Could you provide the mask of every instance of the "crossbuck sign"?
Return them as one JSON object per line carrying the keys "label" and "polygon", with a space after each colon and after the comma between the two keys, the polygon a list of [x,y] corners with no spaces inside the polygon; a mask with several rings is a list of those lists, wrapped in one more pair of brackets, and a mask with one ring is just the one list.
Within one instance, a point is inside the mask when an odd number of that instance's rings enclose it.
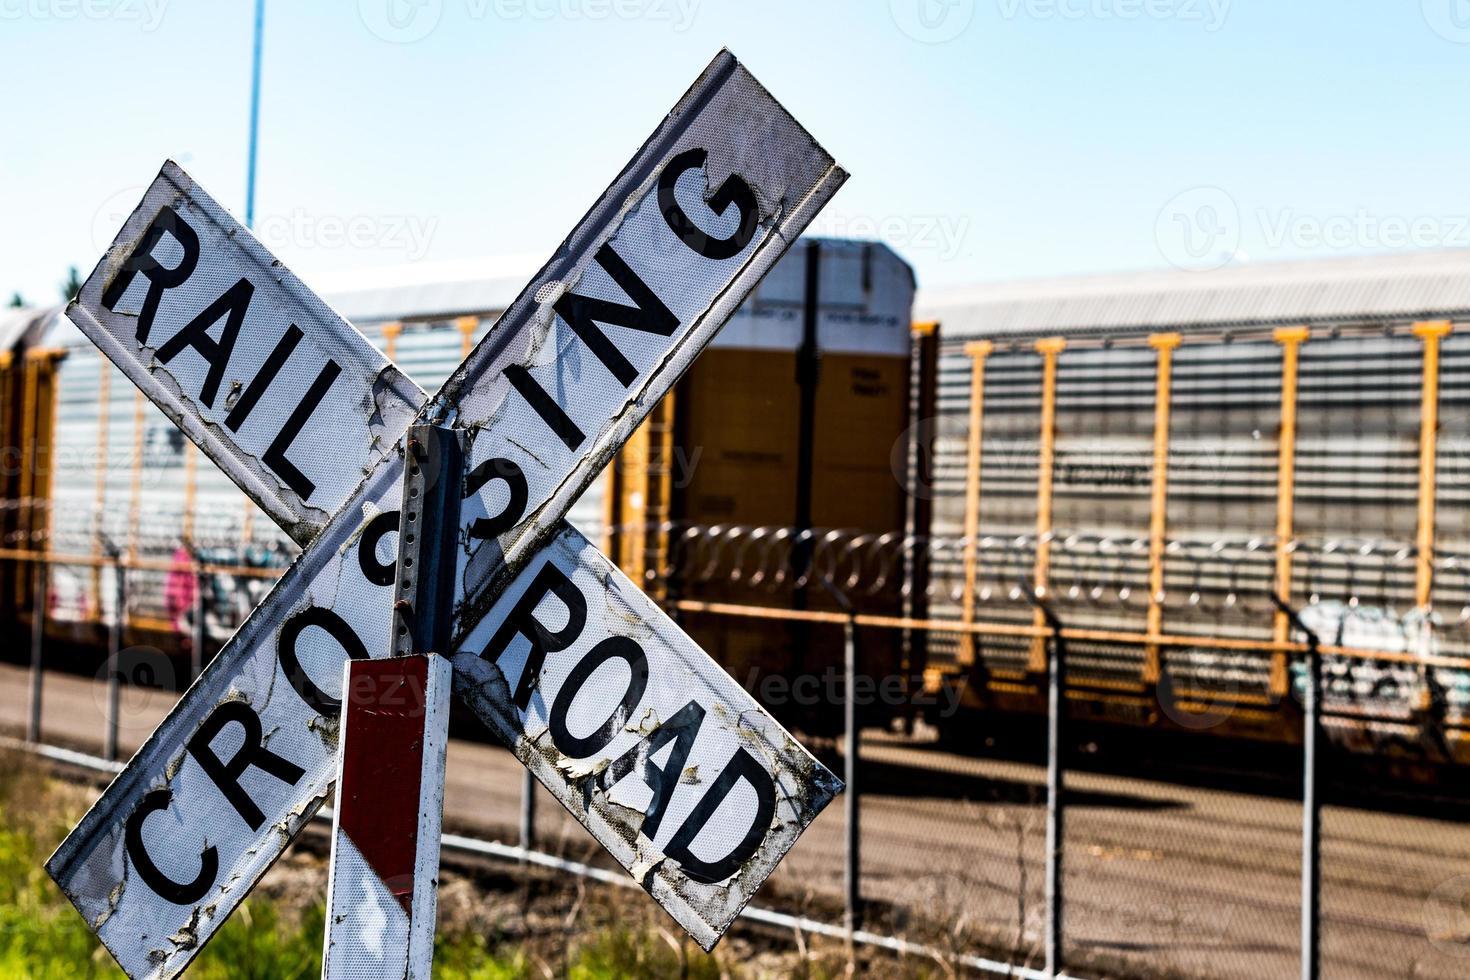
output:
{"label": "crossbuck sign", "polygon": [[722,51],[444,386],[431,400],[173,164],[166,164],[67,313],[80,329],[305,550],[50,859],[47,869],[130,977],[172,977],[181,972],[333,791],[344,661],[388,656],[405,432],[414,420],[453,426],[463,437],[465,464],[456,541],[451,651],[454,691],[703,948],[710,949],[807,825],[842,786],[564,518],[567,509],[845,179],[845,173],[730,54]]}

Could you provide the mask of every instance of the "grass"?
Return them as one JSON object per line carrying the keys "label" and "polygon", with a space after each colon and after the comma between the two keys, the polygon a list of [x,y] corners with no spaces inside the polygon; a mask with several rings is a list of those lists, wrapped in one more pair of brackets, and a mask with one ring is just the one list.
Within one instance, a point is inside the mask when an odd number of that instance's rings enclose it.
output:
{"label": "grass", "polygon": [[[50,779],[16,754],[0,754],[0,977],[40,980],[89,980],[93,978],[123,978],[123,974],[44,871],[43,862],[77,819],[87,799],[76,787]],[[472,931],[442,932],[437,941],[435,975],[443,980],[517,980],[558,975],[574,980],[599,980],[632,976],[668,976],[700,980],[733,975],[712,957],[685,957],[682,951],[654,937],[613,926],[598,930],[551,959],[559,962],[549,967],[547,955],[533,955],[515,940],[490,938]],[[302,980],[319,977],[325,910],[319,898],[297,906],[267,897],[252,897],[242,904],[191,966],[188,976],[200,980]]]}
{"label": "grass", "polygon": [[[677,978],[681,980],[755,980],[769,976],[819,980],[852,975],[842,950],[792,952],[784,942],[776,950],[732,939],[708,956],[678,932],[644,896],[618,890],[568,893],[564,884],[539,894],[523,883],[510,889],[446,872],[476,914],[446,913],[443,889],[434,970],[436,980],[617,980],[627,977]],[[44,861],[77,820],[92,796],[84,786],[51,778],[23,755],[0,752],[0,977],[63,980],[122,978],[123,974],[44,871]],[[302,980],[319,977],[324,918],[325,861],[298,848],[280,863],[216,934],[188,970],[189,980]],[[924,977],[932,971],[910,961],[867,964],[875,976]]]}
{"label": "grass", "polygon": [[66,828],[50,806],[48,783],[13,755],[0,757],[0,976],[64,980],[77,977],[121,976],[76,913],[55,888],[42,867],[50,845],[61,838]]}
{"label": "grass", "polygon": [[[77,807],[66,805],[62,789],[13,756],[0,757],[0,976],[60,980],[124,976],[43,870],[44,860],[74,822]],[[282,980],[320,976],[320,940],[323,912],[319,905],[300,916],[291,928],[283,924],[272,902],[248,900],[205,951],[189,974],[194,978],[252,980]]]}

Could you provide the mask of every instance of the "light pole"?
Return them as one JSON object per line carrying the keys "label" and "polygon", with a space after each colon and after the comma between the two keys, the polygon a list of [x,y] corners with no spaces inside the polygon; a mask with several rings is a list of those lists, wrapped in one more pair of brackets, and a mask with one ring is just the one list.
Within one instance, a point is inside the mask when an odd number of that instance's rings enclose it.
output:
{"label": "light pole", "polygon": [[264,9],[264,0],[256,0],[255,7],[250,116],[245,214],[245,227],[253,229],[255,196],[260,90],[262,38]]}

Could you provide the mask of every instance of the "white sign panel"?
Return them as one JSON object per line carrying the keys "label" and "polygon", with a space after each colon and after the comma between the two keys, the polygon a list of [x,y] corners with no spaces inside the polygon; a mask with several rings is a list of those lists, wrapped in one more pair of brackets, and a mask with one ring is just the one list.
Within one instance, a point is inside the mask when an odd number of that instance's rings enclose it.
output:
{"label": "white sign panel", "polygon": [[[48,871],[131,977],[173,977],[181,971],[326,799],[336,772],[338,712],[343,659],[387,654],[392,594],[393,552],[384,547],[396,541],[396,511],[401,495],[400,467],[381,466],[351,500],[352,511],[338,516],[283,576],[47,863]],[[372,531],[374,515],[394,514],[388,540]]]}
{"label": "white sign panel", "polygon": [[[82,291],[72,318],[214,458],[308,548],[50,861],[47,867],[129,974],[175,976],[251,888],[331,789],[341,662],[386,653],[403,430],[424,397],[177,171],[169,166]],[[474,646],[473,702],[508,739],[532,721],[537,674],[521,668],[508,700],[493,696],[516,634],[485,614],[506,587],[524,593],[545,583],[545,561],[515,575],[549,535],[584,569],[602,560],[559,516],[841,180],[842,173],[728,55],[721,55],[461,371],[429,412],[475,428],[463,535],[461,636],[505,635],[506,651]],[[685,836],[636,844],[640,829],[674,826],[627,807],[584,808],[579,816],[703,944],[711,944],[834,790],[836,782],[782,732],[788,756],[749,751],[766,769],[770,787],[733,752],[730,777],[704,772],[715,798],[708,820],[682,819]],[[657,640],[653,661],[701,663],[710,706],[733,684],[645,599],[635,641]],[[589,658],[626,633],[633,627],[592,615],[576,638]],[[750,850],[746,839],[764,811],[738,809],[745,792],[774,794],[773,822]],[[312,478],[302,463],[332,459],[366,480],[351,494],[347,479]],[[238,283],[263,268],[274,304],[255,310]],[[536,766],[537,775],[566,803],[574,782],[562,766]],[[728,887],[699,878],[700,860],[718,870],[734,854],[743,864]],[[583,592],[597,610],[613,607],[610,590],[632,588],[612,580]],[[762,732],[774,725],[748,698],[730,716],[737,731],[756,712]],[[274,433],[229,423],[242,415],[285,420]],[[680,722],[657,701],[642,733]],[[689,173],[703,174],[708,208],[696,221],[701,194],[689,191]],[[814,780],[793,796],[787,774],[802,771],[804,757]],[[201,244],[191,275],[170,283],[187,265],[191,233]],[[572,671],[570,642],[545,661]],[[691,883],[709,885],[719,900],[689,900]],[[356,412],[313,413],[339,396]],[[312,486],[271,465],[284,455]],[[710,142],[697,166],[690,134]],[[342,510],[314,540],[313,532],[339,503]],[[531,728],[517,752],[545,740]],[[318,355],[288,371],[297,350]],[[183,289],[195,299],[175,305],[169,291]],[[593,366],[608,373],[573,386]],[[136,320],[152,310],[143,342]],[[769,162],[789,160],[793,177]]]}
{"label": "white sign panel", "polygon": [[731,55],[719,55],[558,251],[433,399],[427,420],[465,428],[474,495],[463,503],[457,638],[471,630],[509,576],[528,558],[642,420],[847,177],[834,161]]}
{"label": "white sign panel", "polygon": [[423,396],[383,355],[317,297],[171,161],[162,170],[68,314],[87,336],[300,545],[316,536],[345,499],[386,456],[418,412]]}
{"label": "white sign panel", "polygon": [[517,757],[703,947],[710,950],[817,813],[841,790],[840,782],[804,750],[756,701],[575,529],[565,523],[476,627],[453,660],[456,694],[516,749]]}

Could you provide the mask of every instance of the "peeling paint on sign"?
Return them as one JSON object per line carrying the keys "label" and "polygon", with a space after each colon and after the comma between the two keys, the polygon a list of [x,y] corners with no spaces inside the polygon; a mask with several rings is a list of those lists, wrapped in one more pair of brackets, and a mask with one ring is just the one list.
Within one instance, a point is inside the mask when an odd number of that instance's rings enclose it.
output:
{"label": "peeling paint on sign", "polygon": [[490,467],[499,478],[483,480],[462,506],[461,596],[456,637],[465,636],[515,572],[553,532],[561,518],[774,263],[846,178],[844,171],[727,52],[714,60],[654,136],[432,400],[428,419],[466,428],[470,469]]}

